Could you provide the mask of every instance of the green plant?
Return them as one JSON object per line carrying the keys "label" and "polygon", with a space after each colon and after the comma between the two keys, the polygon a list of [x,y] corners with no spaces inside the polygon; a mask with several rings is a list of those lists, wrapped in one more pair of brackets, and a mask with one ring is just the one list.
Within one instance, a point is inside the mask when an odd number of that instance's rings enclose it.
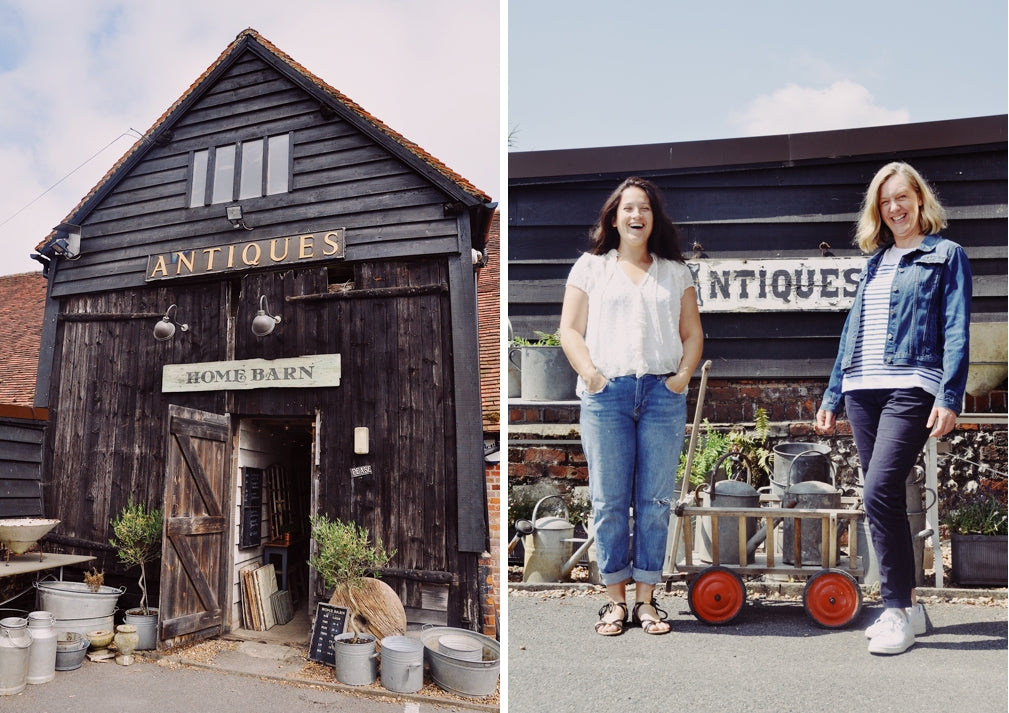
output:
{"label": "green plant", "polygon": [[1009,522],[1006,504],[993,495],[980,492],[972,496],[965,498],[954,508],[949,510],[944,519],[944,523],[951,533],[966,535],[1004,535],[1009,534]]}
{"label": "green plant", "polygon": [[[770,477],[772,453],[767,446],[766,440],[770,430],[770,423],[765,409],[758,407],[755,412],[754,430],[750,433],[737,426],[727,432],[720,432],[714,429],[706,418],[704,422],[704,432],[698,435],[690,477],[690,483],[696,487],[708,481],[711,471],[726,454],[733,453],[739,457],[725,460],[719,467],[730,470],[727,474],[735,477],[746,478],[745,472],[736,472],[741,470],[743,461],[749,465],[755,488]],[[682,453],[677,472],[677,480],[681,482],[686,466],[686,453]]]}
{"label": "green plant", "polygon": [[128,567],[140,566],[139,586],[141,591],[140,608],[141,614],[146,615],[150,613],[147,604],[147,594],[145,564],[160,557],[163,525],[163,514],[161,509],[148,508],[131,500],[111,523],[114,537],[108,542],[116,548],[118,560]]}
{"label": "green plant", "polygon": [[352,610],[348,620],[348,625],[355,636],[360,633],[357,627],[359,609],[353,592],[361,588],[366,577],[380,577],[380,569],[386,566],[395,554],[395,550],[387,551],[377,535],[373,545],[366,530],[355,523],[332,519],[322,513],[310,517],[311,532],[316,550],[307,563],[322,577],[326,586],[343,591],[350,602]]}
{"label": "green plant", "polygon": [[559,329],[552,334],[539,331],[535,332],[539,339],[531,340],[517,336],[512,339],[513,346],[561,346]]}

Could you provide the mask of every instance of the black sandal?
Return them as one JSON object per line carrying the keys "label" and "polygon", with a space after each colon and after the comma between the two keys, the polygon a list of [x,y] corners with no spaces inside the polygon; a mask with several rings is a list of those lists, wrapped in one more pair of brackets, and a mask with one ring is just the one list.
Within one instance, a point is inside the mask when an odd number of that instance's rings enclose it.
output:
{"label": "black sandal", "polygon": [[[632,620],[633,624],[641,626],[642,630],[647,634],[659,635],[669,633],[672,627],[662,630],[655,630],[660,624],[664,623],[669,624],[666,620],[667,612],[658,607],[654,598],[647,602],[641,601],[634,604],[632,615]],[[641,619],[638,614],[639,607],[647,603],[655,609],[658,619]]]}
{"label": "black sandal", "polygon": [[[627,607],[625,602],[619,602],[609,601],[601,607],[598,613],[600,620],[595,624],[594,628],[597,634],[604,636],[617,636],[623,634],[627,627]],[[608,621],[602,618],[613,611],[617,607],[623,608],[623,619]],[[618,627],[616,631],[604,631],[603,628],[608,626]]]}

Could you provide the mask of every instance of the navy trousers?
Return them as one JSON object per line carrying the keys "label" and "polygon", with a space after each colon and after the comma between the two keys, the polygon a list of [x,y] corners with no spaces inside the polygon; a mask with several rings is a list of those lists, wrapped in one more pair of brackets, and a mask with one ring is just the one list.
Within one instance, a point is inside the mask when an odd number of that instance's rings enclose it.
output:
{"label": "navy trousers", "polygon": [[874,549],[878,560],[881,597],[886,608],[911,607],[911,591],[915,585],[913,541],[907,517],[906,498],[906,480],[927,440],[929,431],[926,424],[936,398],[921,388],[852,391],[845,394],[845,405],[862,468],[864,483],[864,503]]}

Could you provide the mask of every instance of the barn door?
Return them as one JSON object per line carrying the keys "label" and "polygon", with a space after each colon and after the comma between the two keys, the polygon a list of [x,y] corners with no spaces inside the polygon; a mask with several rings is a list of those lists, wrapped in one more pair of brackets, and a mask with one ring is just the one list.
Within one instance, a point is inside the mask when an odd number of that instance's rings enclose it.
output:
{"label": "barn door", "polygon": [[230,478],[230,417],[174,406],[169,406],[169,436],[167,446],[164,509],[165,522],[160,591],[161,646],[171,646],[216,635],[222,632],[228,582],[227,572],[228,552],[227,508]]}

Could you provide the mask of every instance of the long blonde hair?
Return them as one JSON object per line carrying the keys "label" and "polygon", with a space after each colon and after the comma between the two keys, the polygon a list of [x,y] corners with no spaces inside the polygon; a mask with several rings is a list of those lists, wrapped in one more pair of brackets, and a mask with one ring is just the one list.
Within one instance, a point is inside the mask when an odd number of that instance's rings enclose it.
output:
{"label": "long blonde hair", "polygon": [[893,234],[881,219],[879,203],[879,193],[883,183],[895,175],[900,175],[905,179],[921,200],[921,206],[919,212],[919,228],[924,235],[933,235],[947,226],[946,214],[932,189],[920,174],[909,164],[901,162],[891,162],[884,166],[875,174],[866,191],[856,229],[854,241],[863,252],[872,253],[880,247],[894,243]]}

